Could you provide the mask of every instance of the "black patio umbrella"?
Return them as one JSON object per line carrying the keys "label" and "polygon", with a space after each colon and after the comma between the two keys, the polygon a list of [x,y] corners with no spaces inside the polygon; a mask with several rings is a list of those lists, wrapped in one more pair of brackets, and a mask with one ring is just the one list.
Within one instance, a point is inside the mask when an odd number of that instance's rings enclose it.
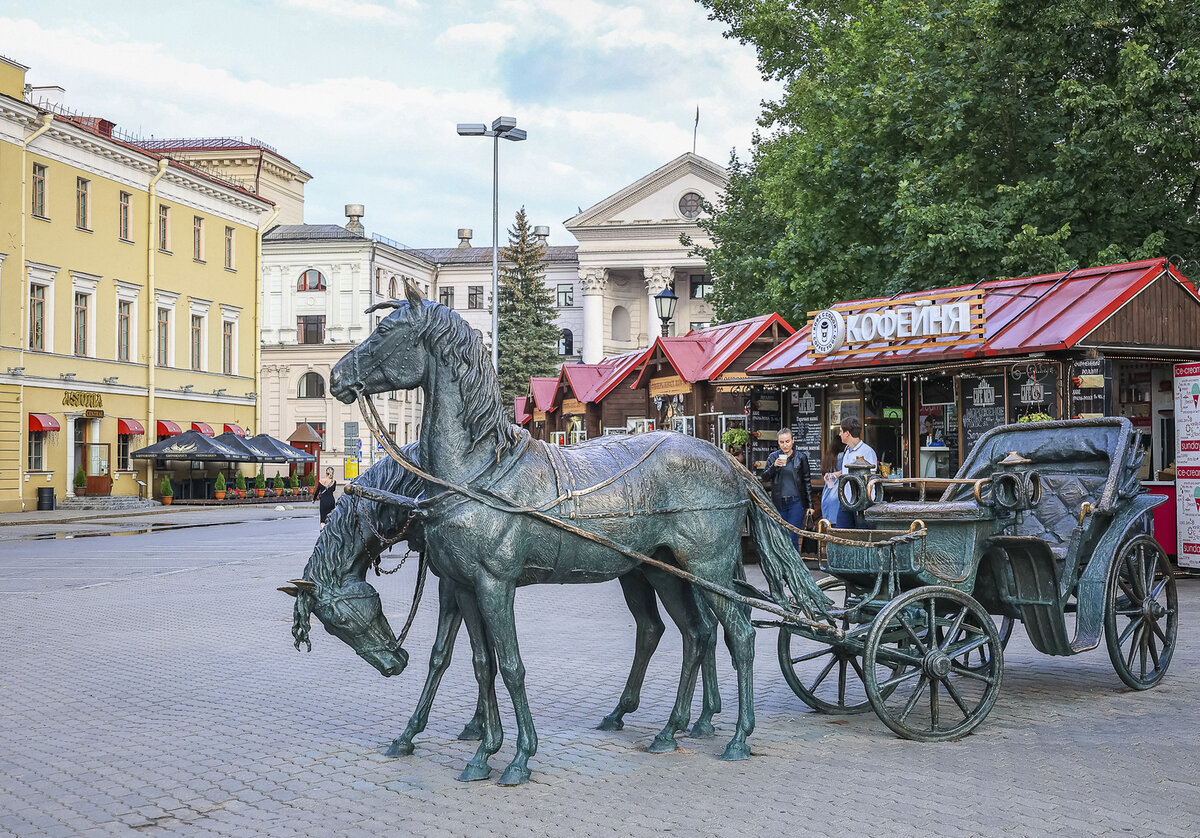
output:
{"label": "black patio umbrella", "polygon": [[241,452],[251,459],[249,461],[257,462],[284,463],[289,461],[282,453],[271,449],[267,449],[253,443],[253,439],[245,439],[231,432],[226,432],[214,438],[233,450]]}
{"label": "black patio umbrella", "polygon": [[264,433],[257,435],[246,441],[260,448],[277,451],[289,462],[316,462],[316,456],[303,451]]}
{"label": "black patio umbrella", "polygon": [[132,458],[147,459],[198,461],[251,462],[256,460],[247,453],[235,450],[225,444],[194,430],[189,430],[152,445],[141,448],[129,454]]}

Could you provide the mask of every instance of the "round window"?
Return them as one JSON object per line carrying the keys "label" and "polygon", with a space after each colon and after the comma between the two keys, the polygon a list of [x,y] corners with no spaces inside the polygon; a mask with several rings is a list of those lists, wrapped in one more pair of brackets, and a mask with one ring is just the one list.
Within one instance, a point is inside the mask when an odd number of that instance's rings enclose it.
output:
{"label": "round window", "polygon": [[682,216],[690,219],[698,217],[701,211],[701,197],[698,193],[692,192],[688,192],[679,200],[679,210]]}

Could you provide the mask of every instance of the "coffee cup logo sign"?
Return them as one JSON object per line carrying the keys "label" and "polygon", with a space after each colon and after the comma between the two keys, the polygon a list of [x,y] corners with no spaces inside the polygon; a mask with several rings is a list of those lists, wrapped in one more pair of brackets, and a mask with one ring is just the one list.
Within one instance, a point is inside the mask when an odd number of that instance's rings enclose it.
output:
{"label": "coffee cup logo sign", "polygon": [[832,309],[822,310],[815,315],[810,328],[810,341],[815,354],[831,355],[846,344],[861,344],[936,337],[971,333],[971,301],[963,301],[941,304],[922,301],[914,305],[890,307],[872,311],[843,313]]}
{"label": "coffee cup logo sign", "polygon": [[974,407],[990,407],[995,405],[996,399],[996,392],[994,387],[985,380],[981,379],[972,392],[972,402]]}
{"label": "coffee cup logo sign", "polygon": [[810,390],[800,395],[796,403],[797,413],[810,414],[814,413],[816,409],[815,399]]}
{"label": "coffee cup logo sign", "polygon": [[1045,400],[1045,393],[1044,386],[1032,378],[1022,384],[1020,388],[1020,396],[1023,404],[1042,404]]}

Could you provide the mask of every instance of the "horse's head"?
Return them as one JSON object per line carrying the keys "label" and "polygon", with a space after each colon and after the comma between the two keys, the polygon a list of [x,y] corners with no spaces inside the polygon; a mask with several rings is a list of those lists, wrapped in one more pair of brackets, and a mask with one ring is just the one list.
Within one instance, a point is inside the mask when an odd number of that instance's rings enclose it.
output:
{"label": "horse's head", "polygon": [[382,609],[378,592],[361,576],[352,571],[330,579],[307,579],[293,580],[279,589],[296,597],[292,631],[297,651],[303,642],[311,652],[311,643],[309,639],[310,613],[316,614],[326,631],[346,643],[360,656],[385,676],[398,675],[408,664],[408,654],[399,644]]}
{"label": "horse's head", "polygon": [[425,378],[427,353],[421,341],[421,331],[426,319],[426,306],[434,304],[423,299],[415,286],[405,280],[406,301],[391,301],[379,303],[369,308],[368,312],[383,308],[395,308],[365,340],[348,353],[334,366],[330,378],[330,393],[346,404],[352,403],[361,395],[418,387]]}

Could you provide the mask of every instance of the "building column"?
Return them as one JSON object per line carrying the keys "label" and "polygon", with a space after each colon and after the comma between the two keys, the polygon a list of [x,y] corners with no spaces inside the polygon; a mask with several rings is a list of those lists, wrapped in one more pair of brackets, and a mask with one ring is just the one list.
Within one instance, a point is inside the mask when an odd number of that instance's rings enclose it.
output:
{"label": "building column", "polygon": [[[656,295],[673,283],[673,267],[668,266],[643,267],[644,276],[647,288],[647,345],[652,345],[655,338],[661,334],[661,321],[659,320],[654,299]],[[674,333],[680,333],[677,328]]]}
{"label": "building column", "polygon": [[581,354],[583,363],[594,364],[602,360],[604,355],[604,294],[608,281],[608,270],[604,268],[580,268],[579,273],[583,294],[583,329]]}

